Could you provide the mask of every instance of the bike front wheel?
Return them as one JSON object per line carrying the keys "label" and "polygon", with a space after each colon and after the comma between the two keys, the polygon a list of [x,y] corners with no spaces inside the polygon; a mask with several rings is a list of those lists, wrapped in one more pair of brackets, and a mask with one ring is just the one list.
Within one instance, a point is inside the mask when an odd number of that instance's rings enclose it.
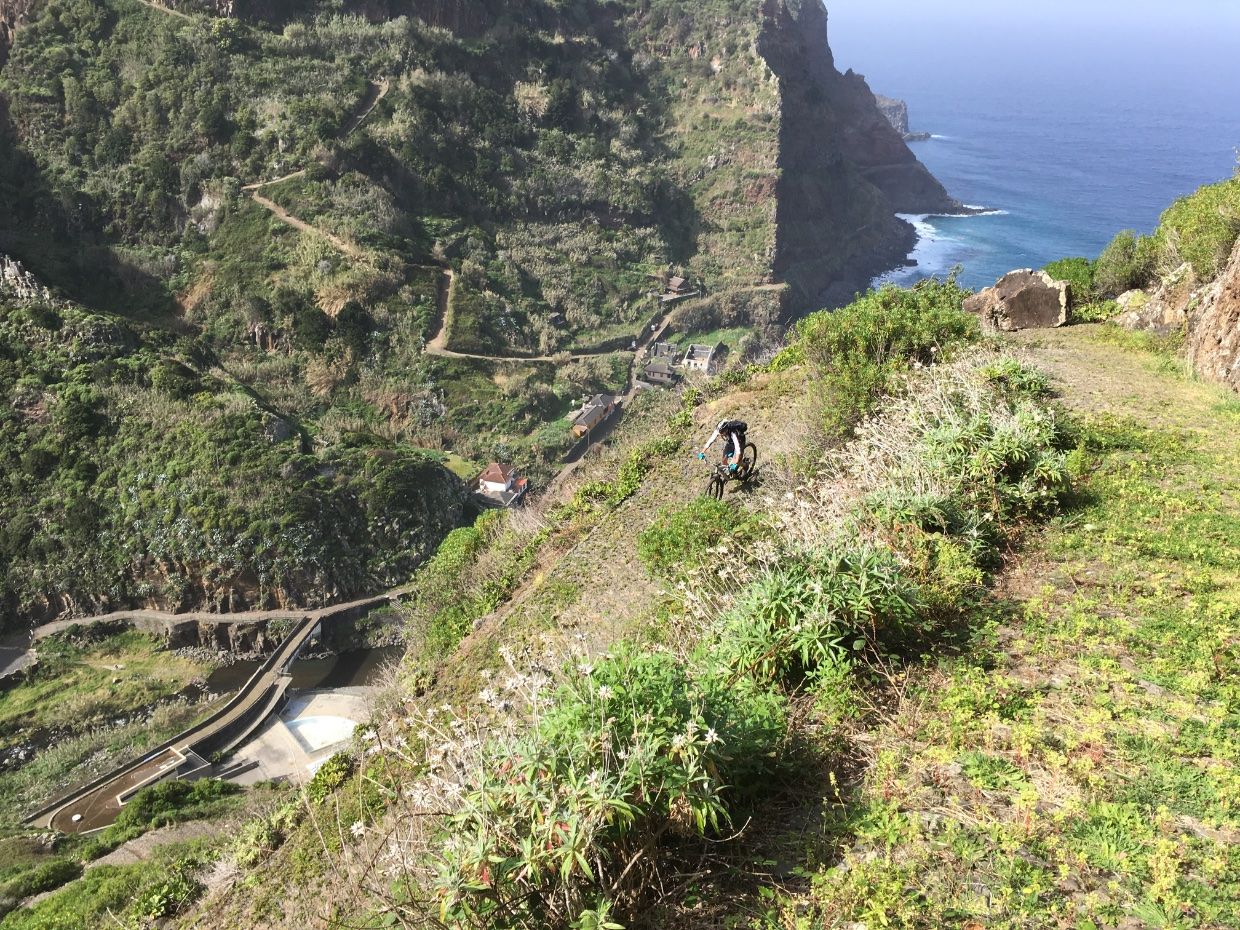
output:
{"label": "bike front wheel", "polygon": [[707,492],[708,496],[716,500],[722,500],[724,494],[725,482],[723,478],[717,475],[712,477],[708,485]]}

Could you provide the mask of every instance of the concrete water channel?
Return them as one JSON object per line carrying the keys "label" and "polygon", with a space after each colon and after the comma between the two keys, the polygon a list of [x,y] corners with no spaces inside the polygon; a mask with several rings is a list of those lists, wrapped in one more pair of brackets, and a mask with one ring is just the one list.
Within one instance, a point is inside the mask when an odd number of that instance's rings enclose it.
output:
{"label": "concrete water channel", "polygon": [[[382,652],[368,651],[296,662],[307,642],[322,636],[324,625],[358,619],[374,609],[391,604],[394,593],[288,616],[295,622],[290,632],[273,652],[259,663],[241,663],[220,671],[212,686],[236,685],[236,693],[203,720],[163,744],[73,790],[28,816],[26,823],[67,833],[91,832],[111,824],[131,796],[141,788],[167,778],[225,777],[239,781],[307,777],[348,735],[365,710],[364,692],[350,685],[376,670],[384,657]],[[281,727],[293,737],[289,751],[243,754],[220,764],[213,762],[255,741],[259,746]],[[297,684],[309,689],[282,715]],[[333,699],[334,688],[341,685],[344,693]],[[277,715],[287,718],[269,724]]]}

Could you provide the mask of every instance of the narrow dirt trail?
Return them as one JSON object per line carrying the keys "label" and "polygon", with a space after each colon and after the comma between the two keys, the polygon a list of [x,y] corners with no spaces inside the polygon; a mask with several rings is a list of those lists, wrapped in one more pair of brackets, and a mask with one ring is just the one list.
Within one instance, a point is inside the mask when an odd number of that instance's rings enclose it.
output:
{"label": "narrow dirt trail", "polygon": [[269,211],[285,224],[302,232],[317,235],[325,239],[337,250],[354,258],[361,258],[365,255],[359,247],[324,229],[306,222],[291,214],[278,204],[263,196],[256,189],[251,192],[251,196],[254,201]]}
{"label": "narrow dirt trail", "polygon": [[442,275],[437,294],[440,327],[424,347],[425,354],[443,357],[498,362],[517,363],[573,361],[613,354],[617,350],[601,350],[564,354],[528,356],[506,356],[459,352],[447,348],[454,322],[455,271],[445,266],[441,271]]}
{"label": "narrow dirt trail", "polygon": [[164,6],[151,0],[139,0],[137,1],[154,10],[167,15],[179,18],[185,21],[192,21],[193,17],[181,11]]}
{"label": "narrow dirt trail", "polygon": [[438,332],[426,343],[425,350],[428,354],[454,356],[447,348],[447,344],[453,321],[453,293],[455,285],[455,272],[450,268],[445,267],[442,271],[437,293],[439,320]]}
{"label": "narrow dirt trail", "polygon": [[[243,186],[240,190],[248,192],[253,200],[285,224],[301,232],[319,235],[339,251],[353,258],[363,258],[365,254],[360,247],[325,229],[300,219],[278,204],[258,193],[261,189],[306,175],[307,171],[303,168],[272,179]],[[342,131],[341,138],[348,138],[359,128],[388,93],[391,84],[385,77],[377,81],[370,82],[366,96],[361,103],[358,111]],[[150,0],[140,1],[154,6]],[[185,16],[175,11],[166,10],[177,15]]]}
{"label": "narrow dirt trail", "polygon": [[145,608],[115,611],[84,618],[51,621],[34,628],[33,638],[35,642],[76,627],[83,628],[102,624],[119,623],[131,620],[143,620],[166,623],[179,623],[188,622],[224,625],[306,617],[318,619],[325,619],[357,607],[386,599],[396,599],[411,590],[408,584],[384,592],[325,607],[309,609],[295,607],[283,609],[220,613],[201,611],[179,613]]}
{"label": "narrow dirt trail", "polygon": [[379,80],[370,82],[366,96],[363,100],[358,111],[350,120],[348,125],[343,130],[341,136],[346,138],[352,135],[362,124],[388,93],[390,85],[386,77]]}

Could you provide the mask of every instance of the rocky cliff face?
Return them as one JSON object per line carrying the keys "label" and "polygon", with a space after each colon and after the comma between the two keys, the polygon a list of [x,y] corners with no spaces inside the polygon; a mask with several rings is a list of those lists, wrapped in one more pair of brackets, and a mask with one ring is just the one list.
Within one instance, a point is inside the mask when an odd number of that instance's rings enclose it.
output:
{"label": "rocky cliff face", "polygon": [[15,32],[27,19],[34,4],[34,0],[0,0],[0,68],[6,63]]}
{"label": "rocky cliff face", "polygon": [[1238,240],[1225,270],[1215,282],[1204,290],[1195,306],[1190,309],[1188,318],[1187,341],[1188,357],[1195,371],[1203,378],[1226,385],[1240,392],[1240,242]]}
{"label": "rocky cliff face", "polygon": [[791,285],[790,309],[793,313],[846,301],[875,275],[900,263],[916,240],[912,228],[893,214],[951,212],[962,209],[912,153],[881,110],[864,79],[851,71],[842,75],[836,68],[827,38],[827,14],[819,0],[766,0],[760,50],[779,81],[781,96],[775,273]]}
{"label": "rocky cliff face", "polygon": [[32,302],[52,303],[54,299],[49,289],[25,269],[20,262],[0,253],[0,300],[17,304],[24,304]]}

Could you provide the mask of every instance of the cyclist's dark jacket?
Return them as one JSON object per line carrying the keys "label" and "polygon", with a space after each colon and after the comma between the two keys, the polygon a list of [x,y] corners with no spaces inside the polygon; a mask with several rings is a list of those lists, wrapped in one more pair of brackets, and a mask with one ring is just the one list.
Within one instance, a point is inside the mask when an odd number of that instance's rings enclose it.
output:
{"label": "cyclist's dark jacket", "polygon": [[746,444],[747,423],[737,420],[722,420],[702,450],[703,454],[714,444],[721,435],[726,437],[727,441],[725,448],[725,459],[734,457],[738,462]]}

